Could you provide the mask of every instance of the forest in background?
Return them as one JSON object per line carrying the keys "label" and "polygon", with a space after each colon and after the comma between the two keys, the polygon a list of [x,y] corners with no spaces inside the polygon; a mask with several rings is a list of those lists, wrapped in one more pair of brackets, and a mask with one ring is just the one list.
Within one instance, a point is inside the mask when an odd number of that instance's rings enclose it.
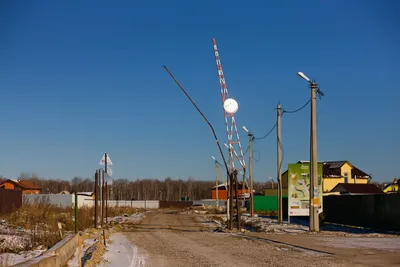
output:
{"label": "forest in background", "polygon": [[[191,177],[185,180],[179,178],[178,180],[168,177],[163,180],[153,179],[140,179],[134,180],[119,178],[111,179],[108,183],[110,199],[117,200],[179,200],[184,197],[188,197],[192,200],[211,199],[211,188],[215,185],[215,181],[207,181],[197,180]],[[60,179],[44,179],[33,173],[23,173],[16,179],[21,180],[30,180],[42,189],[40,193],[47,194],[56,194],[63,191],[74,192],[93,192],[95,183],[94,178],[87,178],[75,177],[70,180]],[[275,188],[278,186],[274,183],[270,181],[264,183],[254,182],[254,191],[262,193],[265,188]],[[2,177],[0,180],[1,183],[6,178]]]}
{"label": "forest in background", "polygon": [[[215,181],[207,181],[197,180],[191,177],[185,180],[179,178],[178,180],[168,177],[163,180],[153,179],[141,179],[133,180],[121,178],[112,178],[108,183],[110,200],[179,200],[184,197],[188,197],[192,200],[211,199],[211,188],[215,185]],[[16,179],[23,180],[30,180],[42,189],[40,193],[47,194],[56,194],[63,191],[74,192],[94,192],[94,178],[87,178],[75,177],[69,180],[61,179],[46,179],[40,178],[36,173],[23,173]],[[255,193],[263,193],[264,189],[277,188],[277,183],[270,181],[264,182],[253,182]],[[386,183],[370,182],[383,189]],[[0,176],[0,182],[4,181],[6,178]]]}

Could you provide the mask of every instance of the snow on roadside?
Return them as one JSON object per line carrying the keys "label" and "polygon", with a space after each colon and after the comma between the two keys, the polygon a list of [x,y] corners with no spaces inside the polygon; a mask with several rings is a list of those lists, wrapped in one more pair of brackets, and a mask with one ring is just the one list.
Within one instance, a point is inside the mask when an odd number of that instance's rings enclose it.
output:
{"label": "snow on roadside", "polygon": [[47,250],[37,249],[36,250],[26,251],[24,251],[18,254],[14,253],[4,253],[0,254],[0,266],[10,266],[26,261],[30,259],[38,256]]}
{"label": "snow on roadside", "polygon": [[[89,249],[97,242],[99,238],[102,239],[102,235],[100,229],[99,232],[95,233],[85,231],[83,234],[83,238],[85,238],[82,245],[81,257],[85,257],[85,254],[90,254]],[[122,224],[127,222],[132,223],[138,223],[145,217],[145,213],[137,213],[129,216],[127,215],[123,216],[107,217],[108,221],[111,225],[118,224]],[[67,266],[72,267],[79,267],[78,256],[78,248],[77,248],[72,258],[67,262]],[[116,229],[112,228],[106,231],[113,236],[114,230]],[[84,235],[88,235],[87,239]],[[107,238],[107,233],[106,236]],[[121,265],[124,266],[126,265]]]}
{"label": "snow on roadside", "polygon": [[116,233],[111,236],[109,244],[104,255],[104,261],[98,266],[103,267],[118,267],[122,266],[137,267],[144,267],[148,256],[146,252],[139,249],[133,244],[121,233]]}
{"label": "snow on roadside", "polygon": [[138,223],[145,217],[145,213],[135,213],[137,214],[133,214],[130,216],[116,216],[112,218],[108,218],[109,223],[110,222],[113,221],[119,223],[127,222]]}
{"label": "snow on roadside", "polygon": [[250,217],[249,214],[243,214],[242,216],[242,220],[244,220],[245,224],[246,225],[260,232],[283,233],[303,233],[307,231],[308,231],[308,227],[301,225],[293,223],[290,224],[286,222],[280,223],[279,223],[277,219],[262,217]]}
{"label": "snow on roadside", "polygon": [[[87,249],[91,247],[92,245],[96,243],[98,239],[96,238],[88,238],[83,241],[82,248],[82,255],[81,255],[83,258],[83,255]],[[78,250],[77,248],[72,258],[67,262],[67,266],[72,267],[79,267],[78,256]]]}

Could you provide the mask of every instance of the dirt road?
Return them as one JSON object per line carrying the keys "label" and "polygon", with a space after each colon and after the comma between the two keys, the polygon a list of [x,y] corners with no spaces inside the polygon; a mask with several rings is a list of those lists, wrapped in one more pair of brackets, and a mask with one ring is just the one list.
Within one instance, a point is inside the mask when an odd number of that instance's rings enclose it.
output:
{"label": "dirt road", "polygon": [[204,227],[196,221],[195,215],[181,214],[173,212],[156,212],[148,214],[144,220],[138,225],[126,225],[124,234],[137,248],[137,255],[145,260],[144,266],[165,267],[183,267],[238,266],[355,266],[347,264],[343,261],[328,254],[293,248],[289,246],[245,238],[224,233],[218,233],[210,231],[204,231]]}

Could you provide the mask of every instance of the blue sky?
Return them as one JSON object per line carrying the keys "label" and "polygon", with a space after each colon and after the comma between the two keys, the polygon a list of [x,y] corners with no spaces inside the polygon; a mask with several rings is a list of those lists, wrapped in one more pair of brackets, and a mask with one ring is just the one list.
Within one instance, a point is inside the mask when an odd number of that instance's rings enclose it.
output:
{"label": "blue sky", "polygon": [[[114,177],[138,178],[193,177],[204,180],[214,179],[214,165],[210,156],[218,156],[218,151],[209,128],[162,67],[166,65],[184,86],[214,126],[222,143],[226,141],[226,136],[216,68],[211,38],[216,38],[230,95],[240,103],[236,119],[239,126],[246,125],[257,137],[265,134],[275,123],[276,105],[279,101],[285,109],[297,109],[310,98],[307,83],[295,74],[300,71],[317,80],[326,96],[318,102],[318,142],[319,160],[348,160],[361,169],[374,175],[374,180],[387,181],[400,174],[399,112],[395,105],[400,96],[398,83],[400,38],[398,32],[400,4],[396,1],[346,1],[321,0],[307,1],[106,1],[1,1],[0,6],[0,84],[1,88],[0,175],[16,177],[22,172],[35,172],[46,178],[89,177],[94,173],[103,152],[108,152],[114,163]],[[284,148],[284,166],[291,162],[309,158],[309,106],[300,113],[284,115],[282,123],[282,140]],[[274,134],[255,143],[254,179],[261,182],[276,176],[276,139]],[[243,146],[247,148],[247,136],[240,130]]]}

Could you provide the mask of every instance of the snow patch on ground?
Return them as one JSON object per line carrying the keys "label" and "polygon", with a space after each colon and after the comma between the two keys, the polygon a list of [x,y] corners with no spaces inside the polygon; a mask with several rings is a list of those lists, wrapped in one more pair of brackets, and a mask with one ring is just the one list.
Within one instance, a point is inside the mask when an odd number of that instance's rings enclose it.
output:
{"label": "snow patch on ground", "polygon": [[28,251],[24,251],[18,254],[14,253],[4,253],[0,254],[0,266],[10,266],[29,260],[29,259],[34,258],[42,254],[42,253],[46,251],[46,250],[37,249],[37,250]]}
{"label": "snow patch on ground", "polygon": [[307,231],[308,231],[308,227],[301,225],[292,223],[290,224],[285,222],[281,223],[278,223],[278,220],[272,218],[260,217],[250,217],[249,215],[245,214],[241,216],[243,221],[244,220],[245,221],[245,225],[250,226],[260,232],[281,233],[303,233]]}
{"label": "snow patch on ground", "polygon": [[[96,243],[98,239],[96,238],[88,238],[83,241],[82,248],[82,253],[81,257],[83,257],[86,250]],[[79,267],[78,254],[78,250],[77,248],[72,258],[67,262],[67,266],[72,267]]]}
{"label": "snow patch on ground", "polygon": [[4,220],[2,220],[0,226],[0,251],[13,251],[11,252],[19,251],[31,246],[32,241],[29,232],[26,231],[20,228],[19,229],[15,229],[11,226],[7,224]]}
{"label": "snow patch on ground", "polygon": [[118,267],[122,266],[137,267],[144,267],[148,256],[146,252],[139,249],[133,244],[121,233],[117,233],[112,235],[110,244],[107,247],[106,251],[104,255],[104,262],[99,265],[101,267]]}
{"label": "snow patch on ground", "polygon": [[[145,217],[145,213],[137,213],[129,216],[128,215],[122,216],[109,217],[108,220],[109,223],[119,224],[128,223],[126,222],[133,223],[138,223]],[[89,235],[90,237],[84,240],[82,245],[81,256],[83,259],[85,256],[85,254],[90,254],[90,250],[97,249],[95,248],[91,248],[98,240],[103,238],[101,232],[94,236],[93,233],[89,233],[85,231],[82,235]],[[79,267],[78,247],[73,256],[66,264],[70,267]],[[116,235],[111,233],[115,230],[112,228],[106,231],[112,235],[112,237],[107,243],[107,252],[115,246],[113,242],[113,237]],[[118,266],[131,266],[129,265],[115,265]],[[143,266],[141,265],[131,265],[134,266]],[[89,255],[86,259],[90,259]]]}
{"label": "snow patch on ground", "polygon": [[112,218],[108,218],[109,223],[111,221],[113,221],[119,223],[127,222],[138,223],[144,218],[145,214],[146,213],[135,213],[137,214],[133,214],[130,216],[117,216]]}

